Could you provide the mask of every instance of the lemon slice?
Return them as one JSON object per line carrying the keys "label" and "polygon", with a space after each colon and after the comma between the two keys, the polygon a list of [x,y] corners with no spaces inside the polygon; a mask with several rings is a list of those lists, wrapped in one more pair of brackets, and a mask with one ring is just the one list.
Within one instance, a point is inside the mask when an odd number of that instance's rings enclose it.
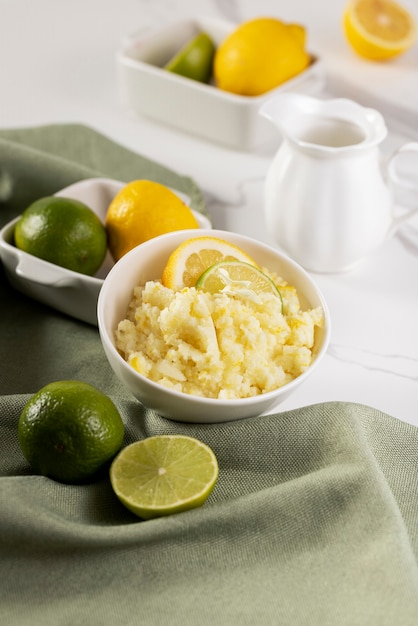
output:
{"label": "lemon slice", "polygon": [[215,264],[208,268],[199,278],[196,283],[196,288],[202,289],[208,292],[213,293],[221,292],[230,295],[249,299],[259,304],[263,303],[258,294],[265,293],[271,293],[281,299],[281,295],[279,290],[273,281],[257,267],[244,262],[236,261],[223,261]]}
{"label": "lemon slice", "polygon": [[245,252],[237,246],[221,239],[215,237],[208,236],[192,238],[187,240],[181,244],[172,252],[163,271],[162,278],[163,285],[175,290],[180,290],[186,287],[191,287],[195,286],[197,280],[209,267],[218,262],[226,260],[239,260],[250,264],[256,266],[255,261]]}
{"label": "lemon slice", "polygon": [[202,32],[184,46],[166,65],[164,69],[176,74],[204,83],[208,83],[212,75],[212,67],[215,50],[215,46],[212,40],[206,33]]}
{"label": "lemon slice", "polygon": [[416,27],[412,15],[393,0],[351,0],[344,11],[343,26],[346,37],[352,48],[362,57],[374,60],[383,60],[392,58],[408,50],[416,40]]}
{"label": "lemon slice", "polygon": [[134,443],[124,448],[113,461],[110,470],[111,485],[118,499],[133,513],[144,519],[149,519],[188,510],[202,505],[206,500],[213,489],[217,480],[219,469],[215,454],[206,444],[189,436],[175,435],[157,435]]}
{"label": "lemon slice", "polygon": [[286,25],[288,32],[292,35],[299,45],[303,48],[306,46],[307,34],[306,28],[300,24],[290,23]]}

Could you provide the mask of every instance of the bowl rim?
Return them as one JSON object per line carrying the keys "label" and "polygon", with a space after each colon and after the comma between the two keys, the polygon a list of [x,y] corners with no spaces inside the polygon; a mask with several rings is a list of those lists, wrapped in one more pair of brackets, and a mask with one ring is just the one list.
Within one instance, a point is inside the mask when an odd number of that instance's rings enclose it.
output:
{"label": "bowl rim", "polygon": [[102,340],[117,362],[122,367],[141,383],[147,385],[157,393],[163,393],[193,404],[206,404],[207,406],[226,407],[252,406],[264,401],[268,401],[290,391],[294,387],[299,386],[305,379],[309,377],[326,353],[330,342],[331,330],[330,312],[322,291],[316,282],[304,268],[286,254],[259,240],[234,232],[217,229],[212,229],[206,234],[214,237],[231,234],[238,237],[245,245],[246,241],[259,246],[285,262],[300,274],[311,286],[316,294],[324,313],[324,325],[322,329],[322,335],[321,344],[312,362],[307,369],[294,379],[288,383],[271,391],[246,398],[230,399],[209,398],[185,393],[164,386],[146,377],[132,368],[118,351],[113,340],[110,336],[104,317],[105,302],[107,297],[110,282],[114,274],[130,262],[138,253],[138,249],[155,245],[160,241],[191,232],[189,231],[177,231],[160,236],[141,244],[122,257],[111,269],[105,279],[99,294],[97,306],[97,316],[99,333]]}

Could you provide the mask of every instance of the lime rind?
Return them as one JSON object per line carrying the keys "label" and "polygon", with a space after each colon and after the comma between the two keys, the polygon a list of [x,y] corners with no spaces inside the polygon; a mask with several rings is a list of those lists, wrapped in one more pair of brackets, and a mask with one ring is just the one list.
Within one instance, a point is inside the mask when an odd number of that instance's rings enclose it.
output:
{"label": "lime rind", "polygon": [[201,237],[193,237],[180,244],[170,255],[162,274],[162,282],[164,286],[175,290],[179,290],[185,287],[190,287],[195,286],[196,281],[203,272],[216,262],[231,260],[243,261],[256,266],[256,262],[245,252],[240,247],[233,243],[213,236],[203,236]]}
{"label": "lime rind", "polygon": [[213,60],[215,53],[215,45],[207,33],[202,32],[180,49],[180,51],[173,56],[164,67],[165,70],[202,83],[209,83],[212,75]]}
{"label": "lime rind", "polygon": [[25,209],[15,226],[14,233],[14,242],[17,248],[36,257],[64,268],[86,275],[93,276],[101,266],[107,253],[107,235],[106,230],[99,218],[89,206],[79,200],[58,196],[46,196],[35,201]]}
{"label": "lime rind", "polygon": [[196,288],[215,293],[225,293],[228,295],[241,297],[252,301],[258,304],[263,303],[258,294],[265,293],[271,293],[276,296],[282,301],[282,297],[280,291],[274,281],[261,270],[257,267],[241,261],[221,261],[210,266],[198,279],[196,283]]}
{"label": "lime rind", "polygon": [[116,455],[122,446],[125,431],[122,419],[118,410],[110,398],[95,387],[77,380],[65,380],[50,383],[31,396],[23,409],[18,422],[18,439],[22,453],[36,473],[47,476],[54,480],[65,483],[76,484],[89,480]]}

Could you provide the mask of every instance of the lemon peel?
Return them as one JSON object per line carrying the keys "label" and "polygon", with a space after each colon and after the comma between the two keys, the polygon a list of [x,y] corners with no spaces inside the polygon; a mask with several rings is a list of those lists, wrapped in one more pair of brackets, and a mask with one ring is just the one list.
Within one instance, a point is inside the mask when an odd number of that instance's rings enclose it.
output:
{"label": "lemon peel", "polygon": [[310,55],[305,51],[306,32],[303,26],[292,24],[286,24],[280,20],[266,17],[253,19],[245,22],[238,26],[217,48],[214,59],[214,77],[217,87],[225,91],[246,96],[259,96],[277,87],[286,81],[294,77],[308,67],[310,63]]}
{"label": "lemon peel", "polygon": [[108,246],[114,260],[118,260],[136,246],[157,236],[173,231],[187,229],[197,229],[199,225],[192,211],[174,191],[162,184],[150,180],[142,179],[132,181],[120,190],[110,204],[106,215],[105,224],[108,236]]}
{"label": "lemon peel", "polygon": [[280,291],[270,277],[257,267],[241,261],[221,261],[208,268],[199,278],[196,283],[196,288],[200,289],[213,293],[224,293],[227,295],[239,297],[250,300],[256,304],[262,304],[263,301],[259,294],[265,293],[269,293],[281,299]]}
{"label": "lemon peel", "polygon": [[169,257],[162,274],[162,282],[164,286],[176,290],[180,290],[186,287],[191,287],[195,286],[197,279],[212,265],[217,262],[224,260],[240,260],[256,266],[256,262],[246,252],[236,245],[219,238],[210,236],[190,238],[178,246]]}

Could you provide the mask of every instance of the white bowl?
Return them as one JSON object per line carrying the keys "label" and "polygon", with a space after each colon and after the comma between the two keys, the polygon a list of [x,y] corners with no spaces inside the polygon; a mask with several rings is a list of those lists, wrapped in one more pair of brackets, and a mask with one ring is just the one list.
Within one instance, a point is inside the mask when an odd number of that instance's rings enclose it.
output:
{"label": "white bowl", "polygon": [[[14,244],[14,229],[20,215],[0,229],[0,257],[3,263],[6,275],[11,285],[19,291],[37,300],[71,316],[97,326],[97,301],[99,292],[103,284],[103,280],[114,263],[109,251],[96,276],[87,276],[50,263],[20,250]],[[72,198],[83,202],[97,214],[103,223],[104,222],[108,207],[113,198],[126,183],[115,180],[98,178],[82,180],[60,191],[54,195]],[[207,217],[193,210],[201,228],[210,228],[211,224]],[[188,196],[172,189],[185,203],[190,204]]]}
{"label": "white bowl", "polygon": [[316,93],[324,86],[324,66],[317,56],[311,55],[312,62],[306,70],[277,88],[257,97],[241,96],[223,91],[213,86],[194,81],[164,70],[163,66],[181,47],[200,32],[205,31],[217,45],[237,26],[231,23],[209,18],[198,18],[171,24],[157,32],[144,36],[139,33],[126,38],[117,55],[119,85],[122,101],[134,111],[187,132],[234,149],[248,151],[270,143],[276,132],[273,125],[259,115],[259,108],[264,101],[277,93],[290,90],[305,93]]}
{"label": "white bowl", "polygon": [[318,366],[326,351],[329,342],[330,324],[328,309],[321,293],[309,274],[293,261],[278,251],[258,241],[242,235],[220,230],[201,230],[201,236],[210,235],[224,239],[241,247],[261,265],[276,272],[297,288],[302,308],[322,307],[325,315],[324,327],[316,333],[312,364],[305,372],[288,384],[276,390],[251,398],[232,400],[208,399],[174,391],[158,384],[137,373],[124,359],[115,347],[115,331],[119,322],[125,318],[134,287],[147,281],[159,279],[170,253],[182,242],[193,236],[189,231],[179,231],[160,236],[133,249],[117,262],[105,279],[98,301],[98,324],[101,339],[106,356],[117,377],[139,401],[166,417],[183,422],[222,422],[260,415],[287,398]]}

